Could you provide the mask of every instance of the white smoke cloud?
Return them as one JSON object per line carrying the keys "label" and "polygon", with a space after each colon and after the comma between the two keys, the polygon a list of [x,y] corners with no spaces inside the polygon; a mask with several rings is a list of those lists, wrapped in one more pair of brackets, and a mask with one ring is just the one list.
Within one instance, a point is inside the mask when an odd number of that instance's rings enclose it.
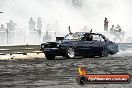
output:
{"label": "white smoke cloud", "polygon": [[120,24],[122,28],[126,31],[130,31],[132,27],[131,22],[132,16],[131,18],[132,13],[131,8],[132,7],[130,3],[132,2],[131,0],[79,0],[82,1],[82,5],[80,7],[76,7],[72,5],[72,0],[20,0],[0,0],[0,11],[2,11],[5,13],[1,14],[0,15],[0,24],[8,22],[11,18],[12,19],[19,25],[16,27],[25,28],[28,26],[29,17],[33,17],[36,21],[37,17],[42,17],[43,22],[44,26],[46,23],[52,23],[56,20],[58,20],[59,25],[61,28],[61,30],[66,30],[69,25],[71,25],[71,29],[72,27],[73,31],[77,31],[81,29],[82,27],[86,25],[90,28],[92,28],[96,31],[103,31],[103,23],[104,17],[107,17],[109,20],[109,27],[113,24]]}
{"label": "white smoke cloud", "polygon": [[120,50],[119,52],[113,55],[110,55],[110,57],[121,57],[132,56],[132,50],[123,50],[125,51]]}

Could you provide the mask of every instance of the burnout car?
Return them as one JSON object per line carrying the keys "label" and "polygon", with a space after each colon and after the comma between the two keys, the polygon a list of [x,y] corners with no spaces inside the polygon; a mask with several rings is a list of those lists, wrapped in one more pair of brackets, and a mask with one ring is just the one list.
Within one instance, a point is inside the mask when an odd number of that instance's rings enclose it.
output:
{"label": "burnout car", "polygon": [[74,32],[76,33],[70,33],[65,36],[66,37],[58,38],[56,42],[52,42],[42,43],[41,46],[41,51],[46,55],[44,56],[48,59],[54,59],[56,55],[57,56],[63,56],[69,58],[75,58],[76,56],[80,56],[87,57],[92,56],[107,57],[109,53],[110,54],[114,54],[118,52],[118,45],[114,42],[113,42],[108,39],[103,35],[98,33],[79,32]]}

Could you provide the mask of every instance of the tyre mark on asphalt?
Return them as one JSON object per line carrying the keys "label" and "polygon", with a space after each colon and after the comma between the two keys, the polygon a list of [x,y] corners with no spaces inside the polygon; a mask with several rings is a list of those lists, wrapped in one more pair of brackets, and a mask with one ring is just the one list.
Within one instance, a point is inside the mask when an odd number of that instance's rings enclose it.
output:
{"label": "tyre mark on asphalt", "polygon": [[[0,85],[6,86],[6,85],[10,86],[14,85],[18,86],[22,86],[26,85],[28,86],[32,85],[37,86],[41,85],[42,86],[46,86],[51,85],[49,86],[58,85],[74,85],[76,84],[76,80],[75,80],[77,73],[77,66],[80,65],[86,67],[86,72],[91,73],[113,73],[120,72],[119,69],[122,72],[129,70],[131,70],[130,74],[132,74],[131,63],[130,57],[128,58],[123,58],[115,57],[117,58],[111,57],[113,58],[110,57],[106,58],[92,58],[74,59],[50,60],[42,59],[26,60],[22,60],[4,61],[0,61]],[[51,83],[54,82],[56,83]],[[52,77],[52,81],[51,79]]]}

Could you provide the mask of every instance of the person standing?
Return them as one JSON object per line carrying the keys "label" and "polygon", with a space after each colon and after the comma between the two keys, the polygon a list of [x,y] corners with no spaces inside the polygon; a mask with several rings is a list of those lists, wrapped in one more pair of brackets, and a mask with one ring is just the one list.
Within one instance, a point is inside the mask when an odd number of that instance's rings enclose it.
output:
{"label": "person standing", "polygon": [[1,24],[0,30],[3,31],[5,31],[5,28],[3,24]]}
{"label": "person standing", "polygon": [[112,27],[110,29],[111,32],[114,32],[115,30],[115,28],[113,24]]}
{"label": "person standing", "polygon": [[51,41],[52,38],[51,37],[48,33],[48,31],[46,31],[46,33],[43,37],[43,42],[47,42]]}
{"label": "person standing", "polygon": [[41,17],[38,17],[37,22],[37,30],[39,33],[39,37],[41,37],[42,24]]}
{"label": "person standing", "polygon": [[30,31],[34,31],[35,30],[35,26],[36,22],[34,21],[32,17],[31,16],[29,23],[29,29]]}
{"label": "person standing", "polygon": [[104,31],[108,31],[108,23],[109,23],[107,18],[105,16],[104,25]]}
{"label": "person standing", "polygon": [[14,23],[11,19],[9,23],[7,23],[7,29],[11,31],[15,31],[15,28],[17,24],[15,23]]}
{"label": "person standing", "polygon": [[37,30],[41,30],[42,28],[42,24],[41,17],[38,17],[37,22]]}
{"label": "person standing", "polygon": [[116,28],[118,32],[122,32],[120,31],[122,30],[119,24],[117,24]]}

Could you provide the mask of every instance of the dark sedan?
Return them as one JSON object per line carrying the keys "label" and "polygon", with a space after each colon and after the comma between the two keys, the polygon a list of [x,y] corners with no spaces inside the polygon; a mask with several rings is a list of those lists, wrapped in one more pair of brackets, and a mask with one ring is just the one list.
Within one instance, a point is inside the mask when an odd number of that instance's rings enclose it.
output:
{"label": "dark sedan", "polygon": [[95,56],[104,57],[108,56],[108,54],[114,54],[118,52],[118,45],[115,43],[107,39],[104,35],[97,33],[78,32],[74,33],[68,34],[63,38],[65,39],[61,38],[61,40],[56,42],[52,42],[42,43],[41,45],[41,49],[45,55],[46,58],[49,59],[54,59],[56,55],[57,56],[63,56],[69,58],[74,58],[76,56],[81,56],[86,57],[93,56],[91,57]]}

